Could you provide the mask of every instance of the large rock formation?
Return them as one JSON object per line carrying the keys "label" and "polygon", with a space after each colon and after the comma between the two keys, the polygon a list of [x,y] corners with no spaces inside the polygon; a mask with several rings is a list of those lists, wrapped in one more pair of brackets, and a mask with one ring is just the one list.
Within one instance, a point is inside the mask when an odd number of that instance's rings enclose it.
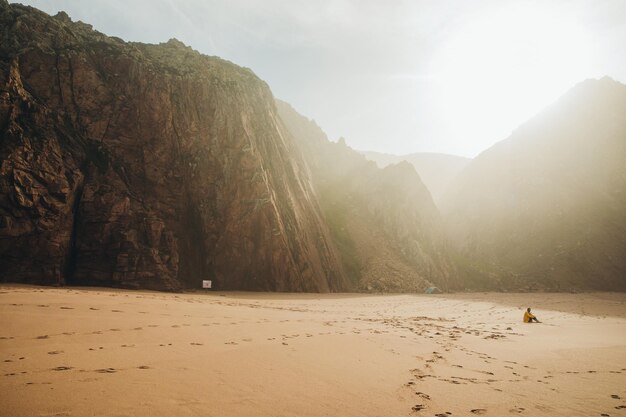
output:
{"label": "large rock formation", "polygon": [[613,290],[626,290],[626,86],[607,78],[599,80],[588,80],[576,86],[555,103],[519,128],[508,138],[479,155],[459,176],[444,199],[442,208],[452,240],[463,253],[467,270],[475,272],[476,284],[491,288],[570,289],[579,288]]}
{"label": "large rock formation", "polygon": [[370,151],[362,151],[361,153],[368,159],[374,161],[380,167],[384,167],[404,161],[411,163],[415,168],[421,179],[430,192],[434,201],[438,204],[448,187],[455,179],[458,174],[470,163],[471,159],[459,156],[446,154],[422,152],[404,155],[396,155]]}
{"label": "large rock formation", "polygon": [[217,58],[203,56],[175,40],[159,45],[130,43],[95,32],[89,25],[71,22],[64,12],[52,17],[37,10],[0,0],[0,269],[0,279],[27,282],[102,285],[166,289],[198,286],[201,279],[212,279],[217,289],[301,291],[330,291],[346,288],[345,276],[321,217],[307,168],[289,134],[280,124],[270,89],[249,70]]}
{"label": "large rock formation", "polygon": [[436,285],[447,290],[460,286],[448,254],[439,213],[429,193],[411,164],[404,162],[381,169],[358,152],[348,147],[342,139],[337,143],[330,142],[323,131],[313,122],[302,116],[286,103],[278,101],[279,114],[299,144],[311,169],[313,182],[325,217],[341,255],[344,267],[355,289],[381,291],[422,291],[425,287]]}

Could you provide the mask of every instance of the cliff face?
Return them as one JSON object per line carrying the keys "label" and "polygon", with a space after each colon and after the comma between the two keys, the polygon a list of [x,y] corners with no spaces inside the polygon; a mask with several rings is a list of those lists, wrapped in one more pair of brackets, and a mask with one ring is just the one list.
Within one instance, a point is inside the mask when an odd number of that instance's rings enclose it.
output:
{"label": "cliff face", "polygon": [[213,279],[215,289],[326,291],[345,289],[346,280],[321,217],[307,169],[289,134],[279,122],[271,92],[251,71],[219,59],[203,56],[177,41],[156,45],[126,43],[93,31],[89,25],[71,22],[64,13],[51,17],[35,9],[0,1],[0,156],[0,276],[5,280],[39,283],[63,283],[169,289],[198,286],[201,279]]}
{"label": "cliff face", "polygon": [[542,288],[567,290],[573,288],[612,290],[626,290],[626,116],[626,86],[608,78],[581,82],[552,105],[520,127],[506,140],[495,145],[473,160],[452,185],[443,201],[442,208],[451,238],[464,255],[469,266],[487,274],[481,285],[493,288]]}
{"label": "cliff face", "polygon": [[339,250],[344,267],[354,287],[361,290],[392,291],[422,291],[425,287],[436,285],[446,290],[459,287],[454,267],[448,254],[439,213],[429,193],[411,164],[404,162],[381,169],[358,152],[346,146],[344,142],[332,143],[315,123],[300,115],[286,103],[278,101],[277,106],[281,117],[301,148],[311,169],[313,183],[319,197],[325,220],[329,225],[334,240]]}

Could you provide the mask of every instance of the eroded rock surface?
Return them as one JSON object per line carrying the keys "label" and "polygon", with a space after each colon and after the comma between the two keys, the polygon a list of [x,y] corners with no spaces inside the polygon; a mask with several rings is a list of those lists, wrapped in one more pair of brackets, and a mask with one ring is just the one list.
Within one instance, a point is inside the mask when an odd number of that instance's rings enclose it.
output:
{"label": "eroded rock surface", "polygon": [[32,8],[0,1],[0,238],[0,275],[3,280],[53,284],[107,285],[171,290],[198,286],[201,279],[213,279],[215,288],[292,291],[332,291],[346,288],[347,283],[310,185],[308,170],[290,135],[279,122],[271,91],[251,71],[218,58],[203,56],[175,40],[160,45],[130,44],[94,31],[88,24],[71,21],[64,12],[53,17]]}

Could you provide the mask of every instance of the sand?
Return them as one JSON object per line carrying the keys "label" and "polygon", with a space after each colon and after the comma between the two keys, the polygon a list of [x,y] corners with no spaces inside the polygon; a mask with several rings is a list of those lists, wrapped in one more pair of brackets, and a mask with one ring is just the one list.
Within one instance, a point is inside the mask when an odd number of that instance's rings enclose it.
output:
{"label": "sand", "polygon": [[[195,293],[178,294],[86,288],[46,288],[0,285],[0,416],[475,416],[626,416],[626,294],[500,294],[402,295]],[[522,313],[530,305],[543,324],[521,324]]]}

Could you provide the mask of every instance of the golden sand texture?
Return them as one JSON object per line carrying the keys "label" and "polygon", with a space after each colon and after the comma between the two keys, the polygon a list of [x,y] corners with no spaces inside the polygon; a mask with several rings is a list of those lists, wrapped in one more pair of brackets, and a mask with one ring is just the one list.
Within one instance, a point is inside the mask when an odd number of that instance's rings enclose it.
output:
{"label": "golden sand texture", "polygon": [[[626,294],[507,294],[397,295],[200,293],[178,294],[86,288],[44,288],[2,284],[0,288],[0,416],[312,416],[580,416],[626,416]],[[522,313],[529,305],[543,324],[522,324]]]}

